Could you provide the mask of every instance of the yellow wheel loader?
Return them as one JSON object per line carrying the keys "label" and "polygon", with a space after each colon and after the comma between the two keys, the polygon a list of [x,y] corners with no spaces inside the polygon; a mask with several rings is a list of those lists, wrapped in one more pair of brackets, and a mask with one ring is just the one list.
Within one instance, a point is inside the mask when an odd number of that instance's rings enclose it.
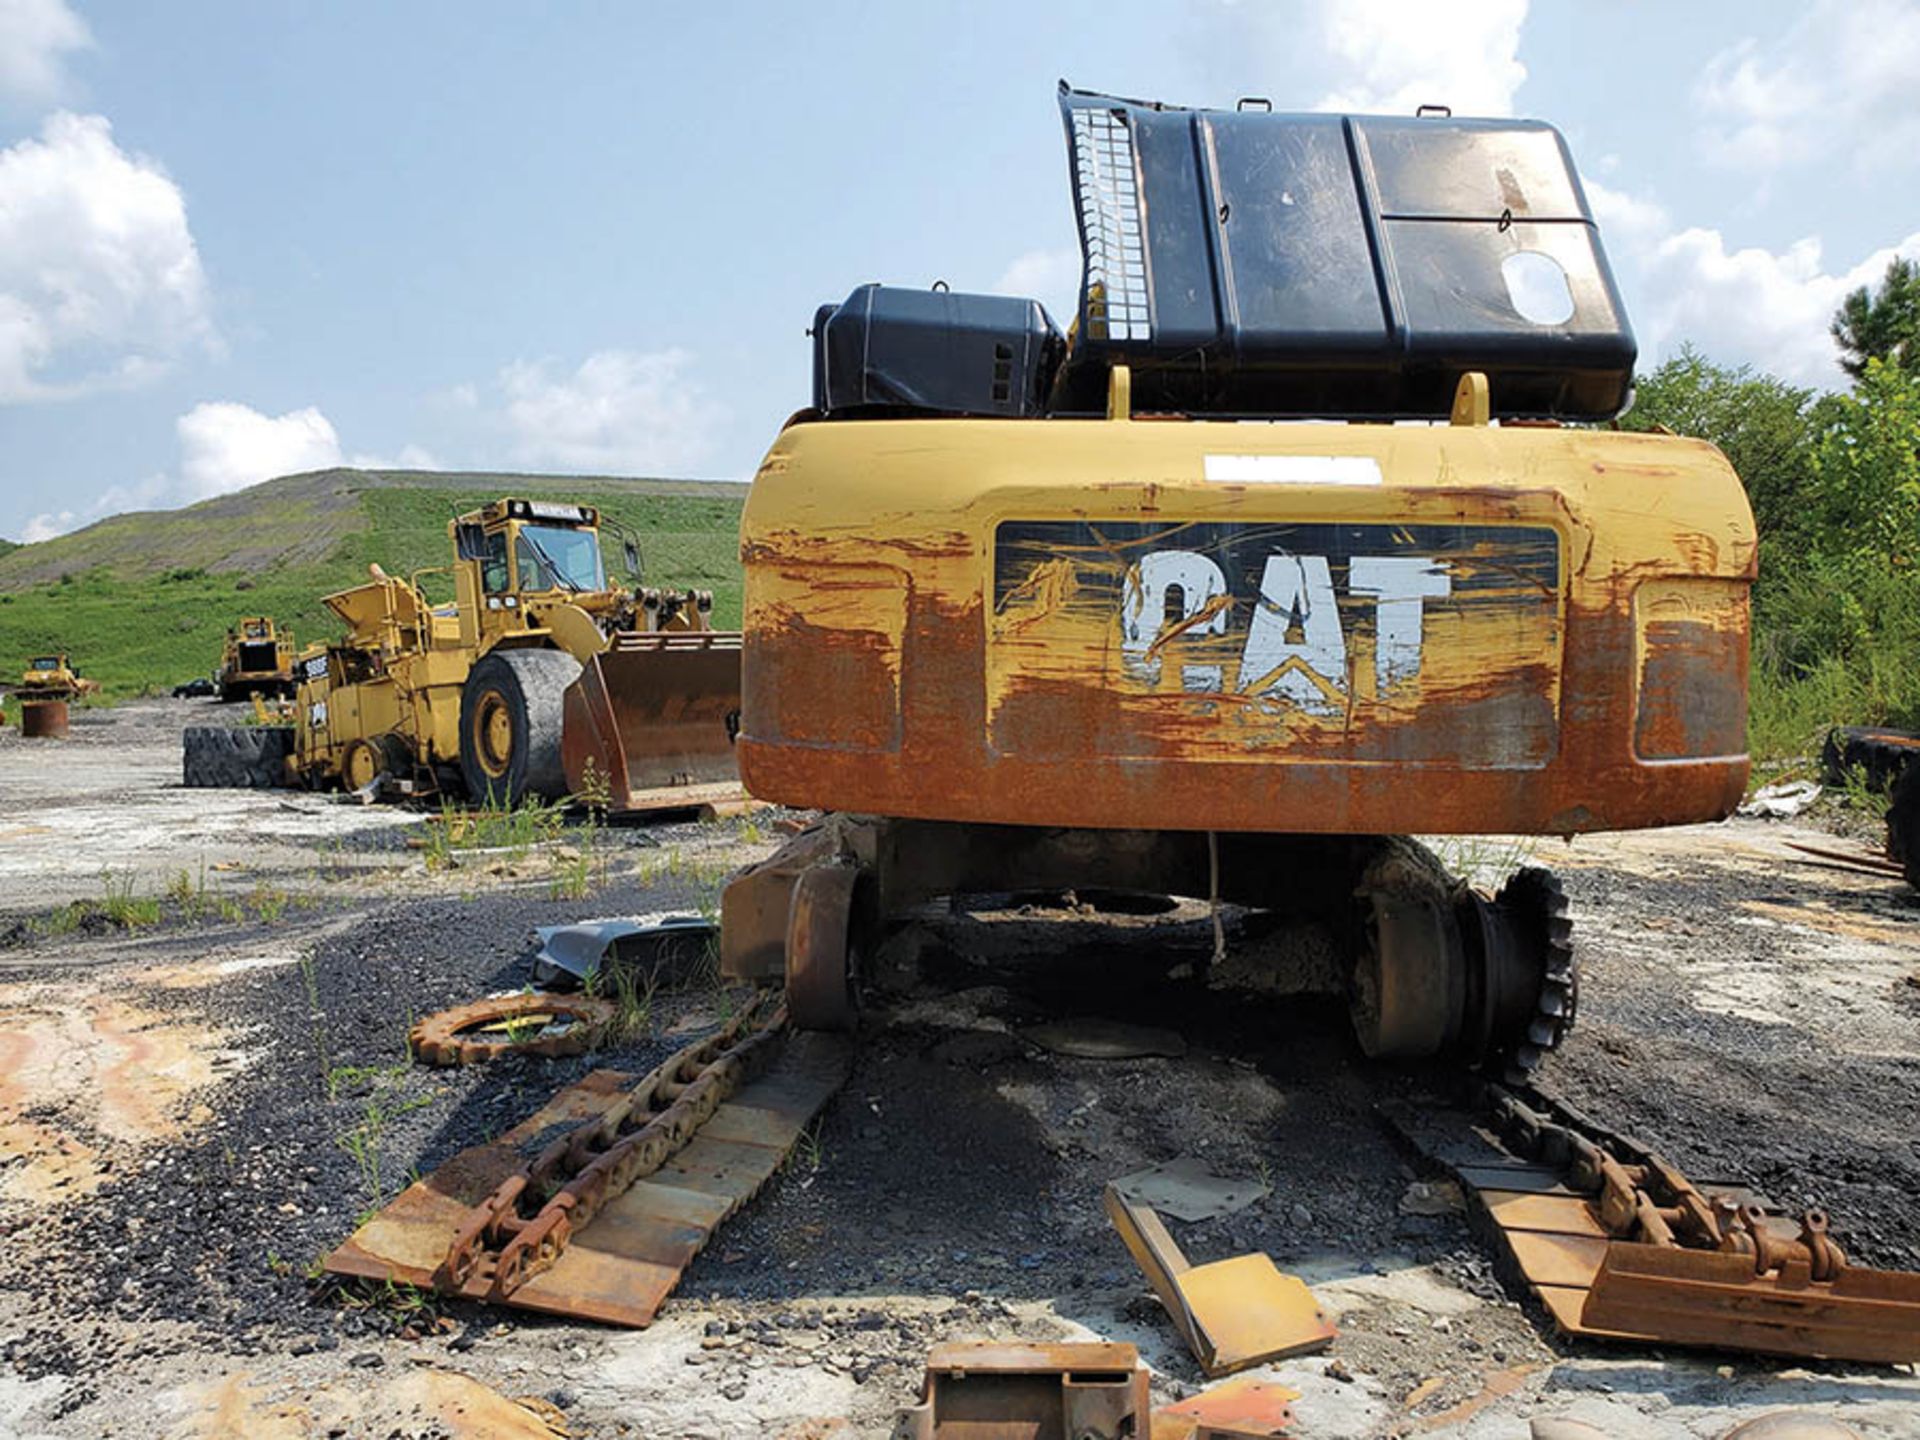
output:
{"label": "yellow wheel loader", "polygon": [[222,662],[214,678],[221,701],[244,701],[251,696],[286,697],[294,693],[294,637],[290,628],[277,625],[271,617],[253,616],[242,618],[226,632]]}
{"label": "yellow wheel loader", "polygon": [[[731,747],[738,712],[739,635],[712,630],[710,593],[609,585],[601,552],[601,519],[593,507],[508,497],[451,521],[452,565],[402,579],[374,567],[371,582],[324,598],[348,629],[342,640],[308,648],[299,659],[292,771],[307,784],[337,783],[357,792],[388,786],[415,794],[449,788],[501,803],[579,796],[617,812],[695,805],[738,788]],[[426,597],[427,577],[450,572],[453,599],[436,605]],[[628,568],[638,577],[638,542],[622,535]]]}

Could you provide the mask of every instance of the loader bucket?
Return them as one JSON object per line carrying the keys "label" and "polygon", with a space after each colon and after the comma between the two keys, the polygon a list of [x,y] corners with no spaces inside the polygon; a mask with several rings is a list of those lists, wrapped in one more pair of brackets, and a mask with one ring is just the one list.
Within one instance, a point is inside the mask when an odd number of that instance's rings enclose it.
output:
{"label": "loader bucket", "polygon": [[736,632],[686,631],[617,634],[608,649],[587,662],[563,698],[562,758],[569,789],[577,797],[605,794],[607,808],[614,813],[666,809],[702,803],[739,789],[733,746],[740,708],[741,636]]}
{"label": "loader bucket", "polygon": [[1920,1359],[1920,1274],[1848,1268],[1830,1282],[1813,1281],[1804,1262],[1789,1263],[1773,1274],[1756,1276],[1751,1256],[1617,1241],[1610,1243],[1587,1296],[1581,1318],[1584,1328],[1648,1336],[1667,1342],[1809,1358],[1879,1363],[1910,1363]]}

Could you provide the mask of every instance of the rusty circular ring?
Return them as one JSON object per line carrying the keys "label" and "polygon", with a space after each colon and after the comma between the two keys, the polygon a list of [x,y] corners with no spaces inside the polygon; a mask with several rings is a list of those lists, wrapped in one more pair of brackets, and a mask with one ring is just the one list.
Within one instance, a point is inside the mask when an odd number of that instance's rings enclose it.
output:
{"label": "rusty circular ring", "polygon": [[[409,1030],[409,1042],[414,1058],[429,1065],[448,1066],[482,1063],[513,1053],[551,1058],[580,1054],[592,1048],[617,1012],[612,1002],[591,997],[522,993],[486,998],[456,1006],[421,1019]],[[501,1024],[536,1016],[570,1019],[575,1022],[559,1033],[548,1033],[544,1026],[524,1040],[471,1038],[465,1033],[481,1026]]]}

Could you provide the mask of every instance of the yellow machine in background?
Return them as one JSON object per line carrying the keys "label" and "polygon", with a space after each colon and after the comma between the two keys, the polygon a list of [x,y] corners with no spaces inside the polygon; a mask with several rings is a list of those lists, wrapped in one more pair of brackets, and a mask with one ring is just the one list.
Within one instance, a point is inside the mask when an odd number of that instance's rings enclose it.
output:
{"label": "yellow machine in background", "polygon": [[242,700],[254,695],[273,697],[293,694],[294,637],[290,628],[278,626],[270,616],[243,617],[226,632],[223,659],[215,678],[222,701]]}
{"label": "yellow machine in background", "polygon": [[[343,639],[304,650],[298,663],[293,772],[309,784],[336,782],[357,791],[386,784],[418,792],[454,784],[474,797],[506,801],[584,795],[615,811],[699,803],[702,787],[735,788],[732,742],[739,702],[739,635],[711,629],[711,593],[608,585],[600,547],[600,516],[589,506],[506,498],[451,521],[452,565],[403,579],[374,566],[371,582],[324,598],[348,628]],[[422,582],[451,573],[453,601],[431,604]],[[639,572],[638,544],[623,536],[628,570]]]}
{"label": "yellow machine in background", "polygon": [[72,668],[67,653],[57,653],[30,659],[14,696],[23,703],[42,701],[65,701],[100,691],[99,682],[81,676]]}

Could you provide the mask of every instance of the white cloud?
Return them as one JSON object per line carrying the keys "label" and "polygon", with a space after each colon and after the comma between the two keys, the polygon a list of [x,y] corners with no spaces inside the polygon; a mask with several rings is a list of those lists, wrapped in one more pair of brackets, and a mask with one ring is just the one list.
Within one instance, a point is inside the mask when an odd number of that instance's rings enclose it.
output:
{"label": "white cloud", "polygon": [[1064,329],[1077,313],[1079,290],[1082,274],[1082,255],[1077,245],[1057,248],[1038,248],[1021,253],[1009,263],[992,288],[992,293],[1039,299],[1056,323]]}
{"label": "white cloud", "polygon": [[278,476],[341,465],[341,451],[334,427],[317,408],[308,407],[272,417],[237,402],[207,402],[198,405],[175,422],[181,451],[181,484],[186,500],[196,500],[226,493]]}
{"label": "white cloud", "polygon": [[44,106],[60,99],[68,87],[63,63],[67,53],[88,47],[92,40],[86,25],[63,0],[0,0],[0,100],[24,109]]}
{"label": "white cloud", "polygon": [[275,417],[236,402],[203,402],[175,420],[180,462],[178,476],[162,470],[136,482],[113,485],[87,505],[36,514],[26,521],[19,536],[27,544],[49,539],[109,516],[133,510],[176,507],[228,493],[276,477],[348,464],[356,468],[428,470],[442,469],[436,457],[418,445],[406,444],[391,458],[362,452],[345,461],[335,428],[319,409],[307,406]]}
{"label": "white cloud", "polygon": [[0,403],[52,399],[138,384],[163,370],[171,360],[192,346],[215,347],[206,280],[188,224],[183,194],[152,160],[120,150],[104,117],[56,113],[45,120],[40,135],[0,151]]}
{"label": "white cloud", "polygon": [[111,515],[133,510],[152,508],[168,503],[174,487],[171,478],[162,471],[137,482],[111,486],[92,502],[78,510],[67,509],[35,515],[26,522],[20,537],[24,543],[33,543],[52,538]]}
{"label": "white cloud", "polygon": [[1458,115],[1508,115],[1528,71],[1518,58],[1520,32],[1527,13],[1527,0],[1469,0],[1455,5],[1426,0],[1378,0],[1363,5],[1349,0],[1321,0],[1316,7],[1321,41],[1333,74],[1333,87],[1316,108],[1331,111],[1411,114],[1421,103],[1447,104]]}
{"label": "white cloud", "polygon": [[1749,363],[1797,384],[1837,388],[1845,383],[1828,330],[1834,312],[1850,290],[1877,283],[1894,255],[1920,256],[1920,230],[1838,272],[1827,269],[1819,237],[1809,236],[1776,253],[1759,247],[1731,248],[1720,231],[1699,227],[1676,228],[1662,206],[1590,181],[1586,188],[1620,278],[1646,360],[1654,362],[1687,341],[1717,361]]}
{"label": "white cloud", "polygon": [[351,468],[371,470],[410,470],[435,471],[445,468],[433,453],[418,445],[409,443],[402,446],[396,456],[386,456],[376,453],[355,453],[346,462]]}
{"label": "white cloud", "polygon": [[727,412],[687,375],[693,357],[681,349],[646,353],[607,349],[588,356],[572,373],[556,373],[551,361],[518,361],[501,370],[497,382],[514,459],[519,463],[603,473],[686,474],[711,462],[718,428]]}
{"label": "white cloud", "polygon": [[1709,156],[1735,167],[1764,171],[1790,164],[1846,157],[1866,172],[1898,163],[1910,168],[1920,151],[1920,108],[1914,104],[1915,77],[1920,75],[1920,7],[1911,0],[1818,0],[1786,31],[1765,44],[1746,37],[1710,59],[1694,91],[1694,105],[1706,123],[1702,141]]}
{"label": "white cloud", "polygon": [[22,543],[31,544],[54,538],[75,528],[82,523],[82,519],[69,509],[56,512],[43,512],[32,517],[25,524],[19,537]]}

